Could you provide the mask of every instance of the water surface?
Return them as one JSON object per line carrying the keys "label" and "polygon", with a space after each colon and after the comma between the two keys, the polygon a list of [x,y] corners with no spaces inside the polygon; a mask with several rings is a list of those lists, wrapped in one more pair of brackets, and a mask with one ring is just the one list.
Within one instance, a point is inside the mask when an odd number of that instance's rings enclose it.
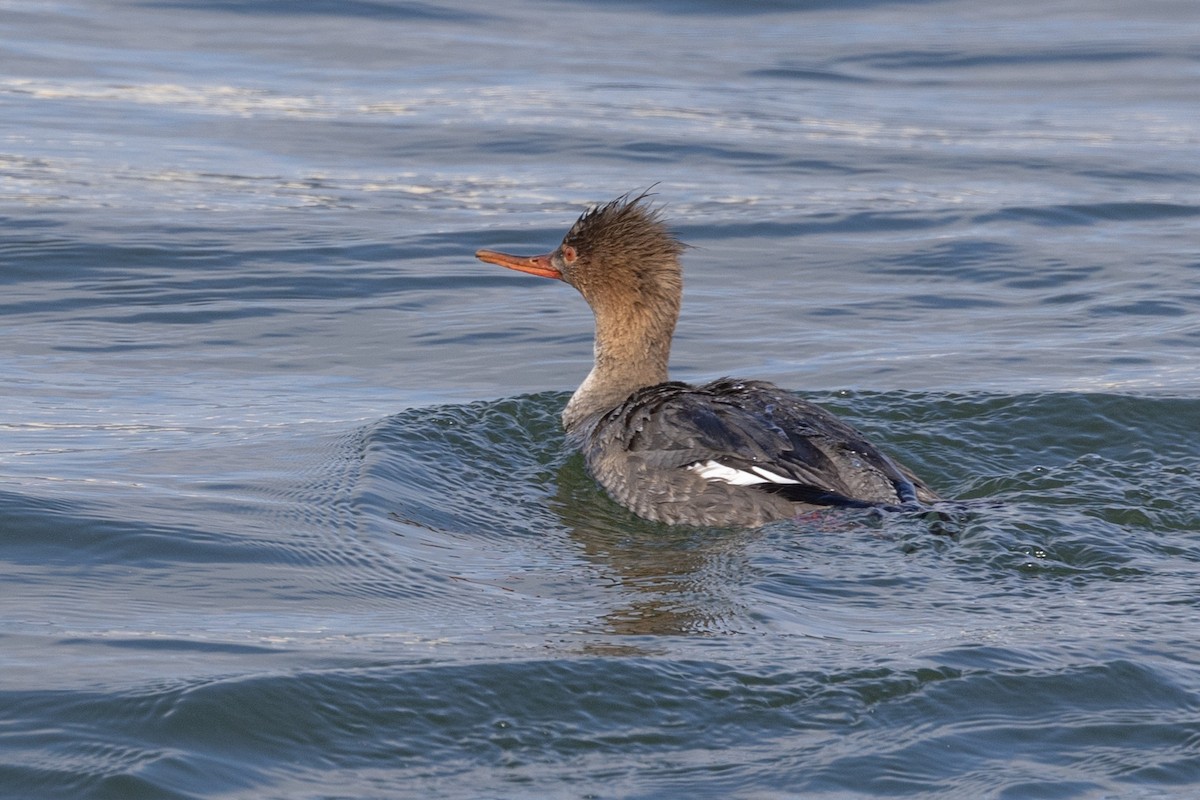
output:
{"label": "water surface", "polygon": [[[484,3],[65,2],[0,4],[0,536],[0,794],[21,798],[646,797],[1191,797],[1200,778],[1197,628],[1200,286],[1196,95],[1200,64],[1190,3],[758,2]],[[588,204],[652,186],[689,251],[673,376],[697,381],[729,374],[773,380],[842,414],[966,509],[948,519],[857,512],[819,515],[748,531],[666,528],[639,520],[604,497],[563,442],[557,414],[591,360],[590,315],[570,288],[476,263],[476,247],[545,252]]]}

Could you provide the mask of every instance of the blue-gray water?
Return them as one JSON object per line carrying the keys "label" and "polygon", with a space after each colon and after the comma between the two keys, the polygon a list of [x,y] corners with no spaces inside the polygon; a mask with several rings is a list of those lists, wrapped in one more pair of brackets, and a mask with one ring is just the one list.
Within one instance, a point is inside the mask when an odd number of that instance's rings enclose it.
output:
{"label": "blue-gray water", "polygon": [[[765,798],[769,797],[1192,798],[1200,788],[1200,147],[1200,19],[1193,0],[946,2],[356,2],[16,0],[0,7],[0,797],[23,798]],[[949,521],[834,513],[751,531],[672,529],[641,522],[605,499],[562,443],[556,414],[590,364],[590,315],[570,288],[475,262],[477,247],[544,252],[587,204],[652,185],[690,251],[673,375],[691,381],[728,374],[774,380],[842,413],[947,495],[970,501],[972,511]]]}

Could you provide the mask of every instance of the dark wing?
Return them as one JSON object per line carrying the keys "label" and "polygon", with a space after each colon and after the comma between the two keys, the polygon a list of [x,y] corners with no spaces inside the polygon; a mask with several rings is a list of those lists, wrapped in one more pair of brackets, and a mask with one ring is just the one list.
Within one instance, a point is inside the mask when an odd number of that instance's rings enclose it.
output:
{"label": "dark wing", "polygon": [[756,475],[770,476],[751,488],[777,494],[797,503],[852,506],[917,502],[916,480],[866,440],[857,430],[823,409],[767,383],[724,379],[695,388],[679,383],[665,383],[639,390],[611,414],[621,415],[621,425],[604,426],[623,438],[622,446],[656,468],[703,469],[751,479]]}

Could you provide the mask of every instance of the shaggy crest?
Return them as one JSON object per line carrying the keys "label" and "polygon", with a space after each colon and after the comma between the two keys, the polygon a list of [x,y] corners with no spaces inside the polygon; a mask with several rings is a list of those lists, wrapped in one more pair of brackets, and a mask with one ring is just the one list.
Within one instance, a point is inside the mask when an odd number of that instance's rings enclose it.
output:
{"label": "shaggy crest", "polygon": [[563,244],[574,248],[583,257],[594,263],[603,260],[606,254],[619,251],[628,260],[638,262],[651,262],[668,257],[676,258],[687,248],[673,233],[662,219],[661,210],[649,204],[648,199],[651,195],[648,190],[632,197],[628,193],[609,202],[592,208],[579,217],[563,239]]}

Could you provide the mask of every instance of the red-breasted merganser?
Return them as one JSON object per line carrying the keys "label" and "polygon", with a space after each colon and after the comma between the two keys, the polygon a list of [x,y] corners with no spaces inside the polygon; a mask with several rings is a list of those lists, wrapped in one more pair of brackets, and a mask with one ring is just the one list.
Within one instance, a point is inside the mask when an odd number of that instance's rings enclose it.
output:
{"label": "red-breasted merganser", "polygon": [[725,378],[698,387],[668,380],[668,353],[681,305],[682,279],[679,257],[684,248],[643,195],[627,195],[583,213],[554,252],[528,257],[481,249],[476,255],[480,260],[534,275],[562,280],[578,289],[590,306],[595,319],[594,366],[565,407],[561,420],[570,440],[582,450],[588,470],[615,500],[645,519],[671,524],[753,527],[824,507],[874,507],[907,506],[939,499],[925,484],[869,443],[859,432],[830,413],[769,383]]}

